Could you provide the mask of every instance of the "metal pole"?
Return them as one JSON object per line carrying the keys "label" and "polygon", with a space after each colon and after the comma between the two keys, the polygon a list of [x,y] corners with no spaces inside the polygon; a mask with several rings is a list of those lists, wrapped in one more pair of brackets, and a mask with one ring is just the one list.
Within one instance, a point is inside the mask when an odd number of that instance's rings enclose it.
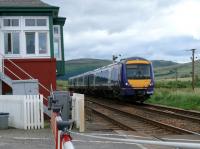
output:
{"label": "metal pole", "polygon": [[195,77],[194,79],[195,75],[195,68],[194,63],[195,65],[195,50],[197,49],[192,49],[192,87],[193,91],[195,87],[194,83],[195,79],[194,81]]}
{"label": "metal pole", "polygon": [[175,71],[176,75],[176,83],[178,80],[178,71],[176,67]]}

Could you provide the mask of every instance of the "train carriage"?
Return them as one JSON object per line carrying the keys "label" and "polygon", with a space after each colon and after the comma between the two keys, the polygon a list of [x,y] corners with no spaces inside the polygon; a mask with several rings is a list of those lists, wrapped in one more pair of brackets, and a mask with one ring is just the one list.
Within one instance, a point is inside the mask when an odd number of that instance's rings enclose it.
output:
{"label": "train carriage", "polygon": [[133,58],[128,58],[116,63],[85,73],[69,78],[69,82],[70,90],[78,91],[79,92],[89,94],[95,94],[115,97],[133,99],[131,100],[142,102],[149,98],[153,93],[154,91],[154,77],[153,68],[151,62],[143,58],[137,57],[131,57]]}

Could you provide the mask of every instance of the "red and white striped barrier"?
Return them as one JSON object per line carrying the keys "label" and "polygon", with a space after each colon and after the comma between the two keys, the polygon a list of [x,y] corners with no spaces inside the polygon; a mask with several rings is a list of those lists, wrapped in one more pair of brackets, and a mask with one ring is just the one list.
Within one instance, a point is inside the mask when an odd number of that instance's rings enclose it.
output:
{"label": "red and white striped barrier", "polygon": [[54,142],[55,140],[56,149],[74,149],[74,147],[71,141],[72,140],[71,136],[64,132],[60,130],[58,130],[57,123],[58,121],[62,121],[62,119],[58,113],[52,112],[51,119],[51,125],[53,133],[55,139]]}

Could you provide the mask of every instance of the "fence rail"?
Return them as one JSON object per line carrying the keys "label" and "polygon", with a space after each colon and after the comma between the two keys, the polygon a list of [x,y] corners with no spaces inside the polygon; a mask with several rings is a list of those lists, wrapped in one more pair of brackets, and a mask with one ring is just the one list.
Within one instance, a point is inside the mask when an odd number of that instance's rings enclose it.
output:
{"label": "fence rail", "polygon": [[39,129],[44,128],[44,124],[43,107],[43,96],[41,95],[0,95],[0,112],[8,112],[9,114],[9,126],[12,127],[22,129]]}

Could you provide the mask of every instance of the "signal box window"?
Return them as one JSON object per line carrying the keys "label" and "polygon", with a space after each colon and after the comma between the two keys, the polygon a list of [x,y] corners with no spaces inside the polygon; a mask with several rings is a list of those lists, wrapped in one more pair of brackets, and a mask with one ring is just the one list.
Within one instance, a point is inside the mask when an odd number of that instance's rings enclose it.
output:
{"label": "signal box window", "polygon": [[3,22],[3,26],[6,27],[12,27],[10,26],[15,27],[19,26],[19,19],[4,19]]}
{"label": "signal box window", "polygon": [[19,40],[19,33],[17,32],[15,33],[4,33],[4,42],[5,54],[19,54],[20,45]]}
{"label": "signal box window", "polygon": [[35,54],[35,32],[26,32],[26,50],[27,54]]}
{"label": "signal box window", "polygon": [[25,19],[25,26],[47,26],[47,19]]}
{"label": "signal box window", "polygon": [[39,38],[39,54],[46,54],[47,52],[47,33],[40,33],[38,34]]}

